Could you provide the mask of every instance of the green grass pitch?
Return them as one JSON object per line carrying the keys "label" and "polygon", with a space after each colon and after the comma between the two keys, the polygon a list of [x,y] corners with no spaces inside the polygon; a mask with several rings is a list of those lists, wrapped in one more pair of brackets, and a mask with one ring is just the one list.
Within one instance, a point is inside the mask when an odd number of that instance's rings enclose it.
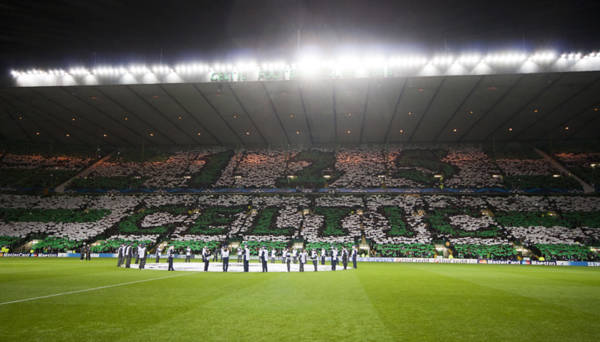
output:
{"label": "green grass pitch", "polygon": [[[395,264],[360,263],[358,270],[341,272],[269,273],[205,273],[126,270],[117,268],[113,259],[96,259],[86,263],[76,259],[38,259],[0,258],[0,340],[6,341],[342,341],[598,341],[600,334],[600,270],[591,268],[501,265]],[[43,298],[9,303],[35,297]]]}

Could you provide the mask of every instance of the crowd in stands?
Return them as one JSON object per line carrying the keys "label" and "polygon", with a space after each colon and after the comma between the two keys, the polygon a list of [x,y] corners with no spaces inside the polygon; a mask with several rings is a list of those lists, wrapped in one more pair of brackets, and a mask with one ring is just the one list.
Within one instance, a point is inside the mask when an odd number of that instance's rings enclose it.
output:
{"label": "crowd in stands", "polygon": [[578,153],[564,152],[562,153],[555,153],[554,158],[560,162],[569,170],[596,188],[596,190],[600,189],[600,153],[596,152]]}
{"label": "crowd in stands", "polygon": [[23,154],[5,153],[0,160],[0,190],[9,191],[18,189],[41,188],[54,188],[77,174],[81,170],[91,164],[95,160],[89,156],[71,155],[51,155],[35,153],[29,154]]}
{"label": "crowd in stands", "polygon": [[498,187],[502,184],[498,178],[493,177],[494,174],[498,174],[499,170],[484,152],[479,149],[471,147],[471,148],[466,147],[461,149],[454,148],[450,149],[446,157],[441,160],[454,166],[458,169],[457,174],[445,181],[445,185],[451,187],[473,187],[477,188],[488,187]]}
{"label": "crowd in stands", "polygon": [[600,260],[598,254],[591,252],[590,249],[583,246],[571,244],[536,244],[535,247],[540,250],[540,255],[544,257],[544,259],[549,260],[561,260],[565,261],[574,260]]}
{"label": "crowd in stands", "polygon": [[296,240],[304,243],[353,244],[364,240],[382,254],[397,255],[407,246],[428,245],[447,242],[456,247],[457,255],[492,255],[496,257],[509,257],[503,246],[517,243],[525,246],[550,245],[594,246],[600,245],[600,198],[585,196],[531,196],[519,195],[501,196],[479,195],[392,195],[388,194],[366,195],[232,195],[228,194],[198,195],[183,194],[177,195],[87,195],[35,196],[0,194],[0,240],[11,244],[41,237],[65,239],[60,243],[105,241],[96,250],[106,251],[116,244],[110,241],[146,241],[153,244],[163,241],[176,241],[182,244],[218,244],[225,241],[252,241],[285,244]]}
{"label": "crowd in stands", "polygon": [[[235,150],[223,148],[188,149],[184,151],[160,150],[116,150],[106,159],[99,161],[104,152],[62,154],[15,151],[0,154],[0,211],[0,245],[15,247],[32,240],[39,240],[36,248],[47,250],[77,249],[85,241],[97,252],[109,251],[124,241],[154,245],[164,241],[196,249],[208,245],[214,247],[225,241],[243,241],[280,246],[299,241],[307,245],[351,245],[364,240],[377,255],[427,257],[435,255],[434,244],[449,243],[455,257],[513,258],[515,253],[512,243],[525,246],[548,259],[591,258],[588,246],[600,246],[600,197],[579,195],[582,186],[567,174],[559,172],[553,165],[532,149],[517,148],[498,150],[469,145],[414,145],[324,147],[305,149],[257,149]],[[600,184],[600,153],[552,151],[551,155],[574,174],[594,185]],[[69,189],[80,194],[40,196],[20,194],[19,189],[53,188],[93,164],[87,176],[73,179]],[[336,189],[364,190],[375,187],[384,193],[365,195],[337,194]],[[539,188],[570,193],[560,195],[526,195],[522,191]],[[205,189],[201,194],[168,194],[166,190]],[[485,194],[442,194],[439,190],[468,193],[483,189]],[[262,192],[297,189],[295,194],[266,194]],[[504,188],[509,194],[491,195],[488,188]],[[414,193],[398,195],[386,190],[397,188]],[[124,195],[112,190],[133,190],[134,194]],[[100,196],[85,190],[107,190]],[[238,193],[218,194],[224,188]],[[146,189],[154,190],[153,194],[143,194]],[[243,194],[237,189],[247,189],[249,194]],[[329,188],[317,194],[314,189]]]}
{"label": "crowd in stands", "polygon": [[269,150],[257,151],[247,150],[249,151],[240,151],[235,154],[228,164],[219,180],[217,181],[216,186],[220,187],[243,188],[274,188],[277,180],[278,179],[286,176],[286,161],[290,152],[286,151],[273,151]]}
{"label": "crowd in stands", "polygon": [[90,164],[93,159],[88,157],[68,156],[46,156],[34,154],[30,155],[15,154],[7,153],[2,157],[2,168],[23,169],[41,169],[68,170],[78,170]]}
{"label": "crowd in stands", "polygon": [[514,247],[508,244],[481,245],[473,244],[457,244],[453,246],[456,256],[454,257],[463,258],[488,259],[501,259],[506,260],[510,259],[515,260],[518,254]]}
{"label": "crowd in stands", "polygon": [[204,166],[209,155],[220,152],[219,149],[202,150],[185,152],[165,153],[150,150],[139,155],[131,153],[114,152],[110,158],[95,165],[92,171],[88,176],[73,183],[73,188],[107,189],[145,188],[162,189],[182,188],[187,186],[191,179],[191,175],[199,172]]}
{"label": "crowd in stands", "polygon": [[[221,147],[173,151],[153,149],[139,150],[114,150],[108,159],[96,163],[87,175],[74,179],[69,186],[71,190],[150,190],[243,188],[255,190],[281,188],[312,189],[327,187],[336,189],[403,188],[401,189],[438,188],[466,189],[499,188],[516,191],[540,188],[569,191],[581,191],[581,185],[568,175],[560,173],[552,164],[534,152],[512,153],[491,152],[475,145],[364,145],[352,147],[297,149],[267,149],[229,150]],[[97,161],[101,154],[95,157],[6,153],[0,162],[0,188],[9,189],[56,186]],[[598,155],[591,153],[570,154],[562,153],[554,156],[583,177],[597,185],[598,173],[590,166]]]}

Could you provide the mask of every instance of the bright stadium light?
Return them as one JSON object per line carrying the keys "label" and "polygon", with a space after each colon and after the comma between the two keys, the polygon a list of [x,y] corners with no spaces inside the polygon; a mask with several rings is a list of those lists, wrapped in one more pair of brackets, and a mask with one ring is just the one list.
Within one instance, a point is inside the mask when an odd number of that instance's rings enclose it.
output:
{"label": "bright stadium light", "polygon": [[473,54],[466,54],[462,55],[458,58],[458,62],[463,65],[475,65],[479,63],[481,59],[481,55],[476,53],[471,53]]}
{"label": "bright stadium light", "polygon": [[454,60],[454,57],[450,55],[439,55],[441,56],[436,56],[431,60],[431,64],[437,66],[446,66],[452,64]]}
{"label": "bright stadium light", "polygon": [[505,52],[507,53],[491,54],[487,55],[485,59],[486,63],[497,64],[513,64],[521,62],[527,59],[527,55],[525,53],[515,52]]}
{"label": "bright stadium light", "polygon": [[556,53],[553,51],[540,51],[530,55],[528,59],[536,63],[549,63],[555,60],[556,58]]}
{"label": "bright stadium light", "polygon": [[158,74],[167,74],[171,72],[171,68],[168,67],[163,65],[154,65],[152,68],[153,73]]}
{"label": "bright stadium light", "polygon": [[385,66],[385,59],[383,56],[377,55],[367,57],[364,61],[364,65],[369,68],[380,68]]}
{"label": "bright stadium light", "polygon": [[90,73],[86,68],[82,67],[77,67],[69,69],[69,74],[73,75],[74,76],[82,76],[90,74]]}
{"label": "bright stadium light", "polygon": [[137,65],[131,65],[128,70],[130,74],[138,75],[145,74],[150,72],[146,66],[144,65],[139,64]]}
{"label": "bright stadium light", "polygon": [[320,60],[318,56],[314,55],[305,55],[299,60],[298,65],[299,70],[302,74],[304,76],[308,77],[312,77],[316,76],[317,71],[320,67]]}
{"label": "bright stadium light", "polygon": [[[258,81],[264,76],[258,71],[272,73],[267,77],[274,80],[291,80],[299,78],[328,78],[351,77],[359,78],[378,77],[464,75],[477,74],[481,75],[511,73],[600,71],[600,55],[599,51],[561,53],[551,50],[540,50],[529,53],[521,51],[502,51],[483,54],[475,51],[455,54],[442,54],[433,56],[410,54],[386,56],[382,54],[364,55],[357,53],[349,53],[330,58],[314,52],[300,55],[298,59],[290,63],[281,60],[257,61],[220,61],[210,65],[194,61],[172,65],[156,64],[149,66],[142,64],[132,64],[126,67],[120,66],[102,65],[89,68],[77,66],[68,69],[54,68],[44,69],[34,68],[18,70],[13,68],[10,73],[17,86],[47,86],[107,84],[138,84],[162,82],[173,83],[206,81],[230,82]],[[234,73],[230,78],[214,74],[223,72]]]}
{"label": "bright stadium light", "polygon": [[336,62],[338,67],[342,69],[354,69],[358,67],[360,63],[358,58],[355,56],[350,55],[346,55],[341,57],[337,58]]}

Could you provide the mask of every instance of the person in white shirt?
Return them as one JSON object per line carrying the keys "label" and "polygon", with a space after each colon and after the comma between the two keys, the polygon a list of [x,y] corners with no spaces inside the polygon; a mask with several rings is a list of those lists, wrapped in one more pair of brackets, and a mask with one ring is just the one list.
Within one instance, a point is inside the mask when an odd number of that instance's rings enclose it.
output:
{"label": "person in white shirt", "polygon": [[170,246],[168,250],[167,249],[168,267],[168,271],[174,271],[173,264],[173,260],[175,252],[174,250],[174,246]]}
{"label": "person in white shirt", "polygon": [[295,249],[293,249],[292,253],[293,263],[297,263],[298,259],[297,261],[297,250]]}
{"label": "person in white shirt", "polygon": [[321,250],[321,265],[325,265],[326,259],[326,251],[323,247]]}
{"label": "person in white shirt", "polygon": [[160,259],[160,257],[162,250],[160,246],[158,246],[156,250],[156,263],[159,263]]}
{"label": "person in white shirt", "polygon": [[267,264],[268,258],[268,252],[266,246],[263,246],[259,251],[259,260],[261,261],[262,265],[262,272],[268,272]]}
{"label": "person in white shirt", "polygon": [[204,271],[207,272],[209,267],[210,257],[210,251],[207,246],[204,246],[202,250],[202,259],[204,263]]}
{"label": "person in white shirt", "polygon": [[188,263],[190,262],[191,256],[191,248],[188,246],[186,249],[186,255],[185,262]]}
{"label": "person in white shirt", "polygon": [[299,261],[300,265],[299,266],[299,270],[300,272],[304,272],[304,266],[307,261],[307,253],[305,250],[301,250],[300,254],[299,255]]}
{"label": "person in white shirt", "polygon": [[336,267],[338,259],[338,252],[336,247],[332,247],[331,264],[331,268],[334,272],[336,269]]}
{"label": "person in white shirt", "polygon": [[242,262],[242,250],[239,246],[237,249],[237,261],[238,263]]}
{"label": "person in white shirt", "polygon": [[227,272],[228,270],[229,258],[229,254],[230,252],[228,246],[224,245],[221,249],[221,256],[223,267],[223,272]]}
{"label": "person in white shirt", "polygon": [[271,251],[271,263],[275,263],[276,255],[276,250],[274,247]]}
{"label": "person in white shirt", "polygon": [[245,272],[249,272],[249,265],[250,255],[250,251],[247,245],[244,245],[243,262],[244,273]]}
{"label": "person in white shirt", "polygon": [[142,244],[139,244],[136,249],[136,264],[138,264],[139,265],[141,261],[140,258],[141,260],[141,254]]}
{"label": "person in white shirt", "polygon": [[315,249],[314,248],[311,252],[311,258],[314,268],[315,273],[317,270],[318,259],[318,255]]}
{"label": "person in white shirt", "polygon": [[141,244],[138,250],[138,254],[140,259],[139,268],[140,270],[145,268],[146,260],[146,253],[147,249],[146,249],[145,245]]}

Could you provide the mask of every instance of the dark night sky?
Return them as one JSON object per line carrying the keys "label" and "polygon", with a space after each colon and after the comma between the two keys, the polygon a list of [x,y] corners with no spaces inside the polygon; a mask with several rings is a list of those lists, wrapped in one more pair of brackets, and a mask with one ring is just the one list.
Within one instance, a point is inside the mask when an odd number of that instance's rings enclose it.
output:
{"label": "dark night sky", "polygon": [[43,67],[60,67],[75,64],[148,62],[152,64],[161,60],[172,63],[191,59],[210,60],[233,58],[244,55],[260,60],[277,57],[292,59],[296,51],[298,28],[302,33],[302,46],[315,46],[324,49],[350,47],[362,52],[370,50],[388,52],[418,51],[425,53],[443,51],[453,52],[474,49],[481,51],[515,48],[533,49],[549,47],[561,50],[592,50],[600,48],[600,1],[558,0],[480,1],[357,1],[289,0],[257,1],[248,0],[182,1],[73,0],[53,1],[49,0],[35,1],[0,1],[0,67],[7,72],[8,68]]}

